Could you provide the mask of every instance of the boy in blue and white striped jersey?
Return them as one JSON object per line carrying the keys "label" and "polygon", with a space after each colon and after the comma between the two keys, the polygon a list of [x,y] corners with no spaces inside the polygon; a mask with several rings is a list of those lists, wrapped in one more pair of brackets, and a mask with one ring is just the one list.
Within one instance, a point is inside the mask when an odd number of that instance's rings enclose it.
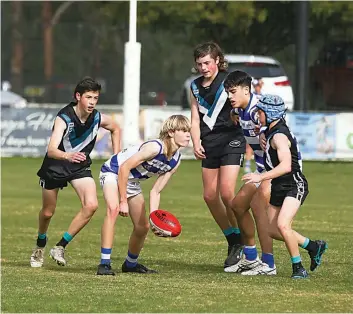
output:
{"label": "boy in blue and white striped jersey", "polygon": [[159,209],[160,193],[179,166],[181,154],[179,148],[188,146],[190,139],[190,122],[184,115],[173,115],[164,122],[161,129],[159,139],[148,141],[136,146],[128,148],[113,156],[103,164],[99,177],[107,207],[107,211],[101,231],[101,260],[98,268],[97,275],[116,275],[111,268],[110,258],[113,244],[115,223],[118,214],[124,217],[130,216],[134,227],[130,238],[127,257],[122,266],[122,272],[152,273],[156,272],[138,263],[137,260],[149,229],[149,222],[145,212],[145,202],[139,182],[154,176],[158,177],[150,193],[150,212]]}
{"label": "boy in blue and white striped jersey", "polygon": [[[273,254],[273,242],[268,233],[268,220],[266,212],[269,200],[270,192],[270,181],[265,181],[260,184],[244,184],[235,197],[232,202],[232,208],[236,216],[243,234],[244,250],[245,259],[240,260],[237,264],[227,268],[225,268],[225,272],[236,272],[245,275],[276,275],[276,269]],[[252,78],[247,73],[240,71],[234,71],[229,74],[224,83],[230,101],[233,108],[232,113],[238,117],[233,120],[238,121],[242,129],[245,139],[252,149],[254,153],[254,157],[256,164],[256,173],[261,173],[265,171],[264,162],[264,153],[260,145],[260,139],[258,133],[259,124],[256,105],[259,99],[251,91],[251,84]],[[255,241],[255,226],[254,221],[249,212],[250,207],[254,215],[262,252],[262,256],[261,261],[258,257]]]}

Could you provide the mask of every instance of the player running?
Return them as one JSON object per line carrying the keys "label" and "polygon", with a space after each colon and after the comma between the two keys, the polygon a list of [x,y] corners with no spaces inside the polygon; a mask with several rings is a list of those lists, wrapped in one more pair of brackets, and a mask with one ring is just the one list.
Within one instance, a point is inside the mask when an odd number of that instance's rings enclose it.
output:
{"label": "player running", "polygon": [[100,113],[95,109],[101,88],[99,83],[90,78],[85,78],[76,85],[74,93],[75,102],[71,103],[59,111],[55,120],[46,156],[38,173],[40,178],[39,182],[42,188],[42,208],[39,214],[39,222],[37,244],[30,258],[30,266],[35,267],[42,267],[44,260],[44,249],[47,243],[47,232],[51,219],[55,212],[59,190],[67,186],[68,182],[72,185],[80,200],[82,207],[71,223],[67,231],[56,245],[50,251],[50,255],[59,265],[66,266],[66,260],[64,256],[65,249],[68,244],[90,220],[98,207],[98,203],[95,182],[92,176],[90,168],[91,163],[90,154],[95,144],[99,127],[105,128],[111,132],[113,152],[118,153],[120,146],[120,129],[111,117]]}

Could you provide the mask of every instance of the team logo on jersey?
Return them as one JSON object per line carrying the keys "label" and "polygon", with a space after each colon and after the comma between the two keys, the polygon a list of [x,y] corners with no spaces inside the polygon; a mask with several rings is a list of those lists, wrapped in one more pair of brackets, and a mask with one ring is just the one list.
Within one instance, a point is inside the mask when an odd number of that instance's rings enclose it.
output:
{"label": "team logo on jersey", "polygon": [[71,121],[68,125],[68,132],[70,133],[74,128],[74,123],[72,122]]}
{"label": "team logo on jersey", "polygon": [[143,164],[143,166],[147,171],[151,171],[153,167],[154,168],[157,168],[157,174],[162,174],[171,170],[171,166],[166,164],[161,161],[153,159],[153,160],[147,162]]}
{"label": "team logo on jersey", "polygon": [[229,146],[232,147],[239,147],[241,144],[241,142],[237,140],[232,140],[234,141],[229,142]]}

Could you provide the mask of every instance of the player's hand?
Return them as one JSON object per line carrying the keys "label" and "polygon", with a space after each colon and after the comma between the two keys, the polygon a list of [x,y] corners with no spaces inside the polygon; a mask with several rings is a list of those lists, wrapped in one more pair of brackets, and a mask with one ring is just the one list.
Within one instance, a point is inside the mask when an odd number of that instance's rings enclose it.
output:
{"label": "player's hand", "polygon": [[151,226],[151,230],[156,236],[161,237],[166,237],[163,233],[158,230],[152,225]]}
{"label": "player's hand", "polygon": [[260,125],[255,125],[254,132],[257,136],[258,135],[260,134]]}
{"label": "player's hand", "polygon": [[127,202],[120,202],[119,209],[119,215],[123,217],[128,217],[129,213],[129,210]]}
{"label": "player's hand", "polygon": [[259,137],[260,145],[262,150],[265,151],[266,149],[266,138],[264,133],[261,133]]}
{"label": "player's hand", "polygon": [[199,145],[195,147],[194,148],[194,154],[197,159],[205,159],[206,157],[204,153],[205,153],[205,151],[203,147],[201,146],[203,145]]}
{"label": "player's hand", "polygon": [[65,159],[72,163],[78,163],[82,162],[86,160],[86,156],[85,153],[81,152],[68,152],[70,153],[65,153]]}
{"label": "player's hand", "polygon": [[260,183],[262,180],[261,175],[256,173],[247,173],[249,174],[245,174],[242,178],[242,181],[245,181],[245,184],[252,183]]}
{"label": "player's hand", "polygon": [[237,125],[239,122],[239,115],[234,113],[233,114],[233,109],[230,114],[230,117],[234,124],[235,125]]}

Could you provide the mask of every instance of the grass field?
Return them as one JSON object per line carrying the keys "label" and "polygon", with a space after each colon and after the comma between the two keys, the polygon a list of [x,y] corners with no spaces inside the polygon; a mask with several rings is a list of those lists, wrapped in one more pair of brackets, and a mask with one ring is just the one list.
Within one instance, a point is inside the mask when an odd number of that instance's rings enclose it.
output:
{"label": "grass field", "polygon": [[[162,195],[161,207],[175,213],[182,223],[183,231],[180,237],[173,239],[158,238],[149,233],[140,261],[150,267],[159,270],[159,274],[149,276],[132,274],[121,274],[120,268],[126,254],[128,238],[131,228],[130,220],[119,217],[113,253],[113,266],[118,272],[116,277],[95,277],[96,268],[100,258],[100,230],[105,210],[101,190],[97,186],[100,205],[99,209],[88,226],[71,242],[67,249],[68,267],[58,267],[47,255],[43,269],[32,269],[29,265],[29,258],[35,243],[37,228],[37,217],[41,204],[41,194],[36,172],[41,163],[41,159],[10,158],[2,160],[2,218],[2,250],[1,254],[2,274],[2,312],[257,312],[353,312],[353,251],[351,246],[353,235],[353,163],[304,163],[305,174],[309,181],[310,193],[305,204],[301,209],[294,224],[298,231],[313,239],[322,238],[328,241],[329,249],[324,256],[323,263],[307,280],[290,280],[291,266],[288,254],[283,243],[275,242],[275,255],[278,275],[274,277],[247,277],[224,273],[222,267],[227,247],[223,236],[211,217],[202,199],[202,187],[200,177],[200,165],[194,161],[185,161]],[[59,240],[80,207],[73,188],[69,187],[60,192],[57,210],[48,232],[50,248]],[[96,179],[102,161],[95,160],[93,171]],[[308,266],[310,261],[307,253],[303,251],[304,265]],[[147,182],[143,186],[146,192],[153,182]]]}

